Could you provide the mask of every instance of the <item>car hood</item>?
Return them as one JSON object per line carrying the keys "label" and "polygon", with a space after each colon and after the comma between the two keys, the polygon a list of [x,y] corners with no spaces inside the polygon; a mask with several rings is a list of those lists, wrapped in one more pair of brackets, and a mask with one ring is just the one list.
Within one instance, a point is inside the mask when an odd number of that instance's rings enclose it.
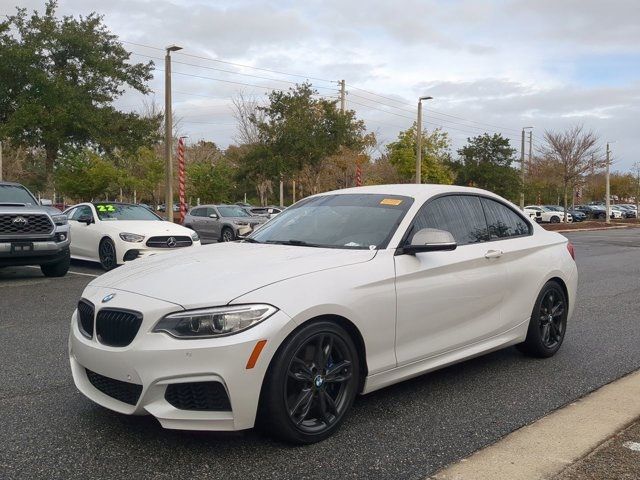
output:
{"label": "car hood", "polygon": [[0,203],[0,213],[22,213],[26,214],[35,213],[47,213],[51,215],[61,214],[61,211],[54,207],[28,204],[22,204]]}
{"label": "car hood", "polygon": [[183,226],[166,221],[124,220],[105,220],[100,223],[121,232],[134,233],[142,235],[146,237],[160,235],[172,235],[191,236],[193,231]]}
{"label": "car hood", "polygon": [[154,256],[132,262],[105,274],[92,281],[90,285],[135,293],[177,304],[189,309],[227,304],[236,298],[253,290],[287,279],[315,272],[368,261],[377,255],[375,250],[350,250],[231,242],[207,245],[196,249],[188,249],[168,254]]}

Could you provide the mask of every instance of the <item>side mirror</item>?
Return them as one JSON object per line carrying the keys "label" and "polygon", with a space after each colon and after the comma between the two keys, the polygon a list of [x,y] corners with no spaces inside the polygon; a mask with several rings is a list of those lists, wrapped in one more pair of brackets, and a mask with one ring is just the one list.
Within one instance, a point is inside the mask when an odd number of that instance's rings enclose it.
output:
{"label": "side mirror", "polygon": [[83,214],[85,215],[80,215],[77,220],[77,221],[81,223],[85,223],[87,225],[93,223],[93,219],[92,215],[88,214]]}
{"label": "side mirror", "polygon": [[410,244],[403,247],[404,253],[413,255],[420,252],[443,251],[454,250],[457,248],[457,244],[453,236],[450,232],[442,230],[429,228],[424,228],[415,233]]}
{"label": "side mirror", "polygon": [[213,213],[209,215],[209,218],[216,219],[218,219],[219,218],[217,214],[215,213]]}
{"label": "side mirror", "polygon": [[53,204],[52,200],[48,199],[40,199],[40,205],[43,206],[52,206]]}

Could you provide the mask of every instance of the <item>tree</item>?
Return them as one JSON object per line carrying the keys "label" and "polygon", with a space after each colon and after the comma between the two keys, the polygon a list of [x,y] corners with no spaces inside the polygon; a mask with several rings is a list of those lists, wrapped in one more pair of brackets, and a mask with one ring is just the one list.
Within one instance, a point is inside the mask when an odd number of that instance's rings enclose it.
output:
{"label": "tree", "polygon": [[102,197],[106,200],[114,197],[123,174],[113,163],[96,152],[86,148],[80,150],[69,150],[62,155],[55,173],[55,180],[59,192],[76,200],[91,200],[95,198]]}
{"label": "tree", "polygon": [[574,126],[562,132],[545,131],[544,138],[546,143],[541,149],[542,154],[551,162],[557,166],[562,183],[565,212],[565,223],[567,219],[568,192],[576,186],[585,174],[595,168],[601,168],[606,166],[606,161],[600,158],[597,144],[598,138],[592,131],[584,132],[582,126]]}
{"label": "tree", "polygon": [[[450,141],[448,135],[440,129],[435,129],[430,133],[425,130],[422,134],[422,164],[421,171],[422,181],[426,183],[451,184],[453,180],[453,174],[447,165],[450,161]],[[387,153],[389,157],[389,162],[394,165],[403,180],[409,182],[416,178],[416,136],[417,126],[415,122],[408,130],[399,132],[398,140],[387,145]]]}
{"label": "tree", "polygon": [[336,108],[337,101],[317,97],[317,93],[310,85],[306,83],[284,91],[273,91],[268,95],[269,105],[257,107],[257,113],[251,116],[251,120],[257,127],[260,148],[252,153],[259,153],[262,164],[259,172],[271,179],[276,178],[280,175],[294,175],[305,168],[310,169],[312,180],[309,189],[312,193],[317,193],[319,186],[317,181],[325,159],[339,152],[341,148],[347,148],[356,152],[361,152],[370,140],[367,136],[364,122],[356,119],[354,111],[350,110],[343,113]]}
{"label": "tree", "polygon": [[486,133],[482,135],[467,139],[467,144],[457,151],[461,158],[452,164],[456,177],[456,183],[460,185],[470,185],[489,190],[508,198],[514,199],[518,194],[521,183],[517,171],[511,166],[514,160],[515,149],[510,146],[509,140],[498,134],[490,135]]}
{"label": "tree", "polygon": [[193,162],[187,166],[187,175],[188,181],[187,190],[188,194],[194,196],[204,202],[217,202],[228,203],[233,201],[234,187],[234,176],[235,172],[229,161],[223,157],[214,163],[205,161]]}
{"label": "tree", "polygon": [[49,0],[42,15],[36,11],[28,18],[26,9],[18,8],[16,13],[0,23],[0,138],[10,138],[15,142],[43,149],[45,153],[45,167],[47,175],[52,175],[57,160],[65,148],[90,147],[97,151],[112,152],[117,149],[136,149],[154,137],[158,119],[142,118],[136,114],[117,111],[111,103],[128,88],[144,93],[150,92],[145,83],[152,78],[152,63],[130,63],[130,55],[104,25],[102,17],[95,13],[76,19],[70,16],[56,18],[57,1]]}

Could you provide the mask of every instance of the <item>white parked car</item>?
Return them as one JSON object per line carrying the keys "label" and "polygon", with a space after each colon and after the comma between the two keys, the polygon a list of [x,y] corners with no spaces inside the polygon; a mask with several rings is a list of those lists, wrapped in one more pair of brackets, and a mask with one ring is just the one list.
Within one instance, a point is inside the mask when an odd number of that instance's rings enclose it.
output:
{"label": "white parked car", "polygon": [[197,233],[180,225],[165,221],[149,209],[140,205],[114,202],[98,202],[94,203],[82,203],[69,208],[64,212],[68,217],[71,233],[71,258],[99,262],[105,270],[110,270],[125,262],[153,254],[170,252],[186,247],[200,246],[200,240]]}
{"label": "white parked car", "polygon": [[[545,206],[535,205],[525,206],[525,214],[536,213],[536,220],[540,223],[557,223],[564,222],[564,212],[553,209]],[[571,214],[567,212],[567,222],[572,222],[573,218]]]}
{"label": "white parked car", "polygon": [[560,349],[576,300],[577,272],[572,245],[560,234],[548,231],[526,218],[514,205],[496,195],[480,189],[441,185],[389,185],[354,188],[308,197],[276,216],[244,241],[211,245],[165,257],[150,257],[98,277],[87,286],[71,319],[69,355],[75,385],[83,394],[100,405],[124,414],[153,414],[165,428],[203,430],[243,430],[258,424],[279,438],[296,443],[313,443],[335,433],[357,396],[484,353],[515,345],[531,356],[550,357]]}

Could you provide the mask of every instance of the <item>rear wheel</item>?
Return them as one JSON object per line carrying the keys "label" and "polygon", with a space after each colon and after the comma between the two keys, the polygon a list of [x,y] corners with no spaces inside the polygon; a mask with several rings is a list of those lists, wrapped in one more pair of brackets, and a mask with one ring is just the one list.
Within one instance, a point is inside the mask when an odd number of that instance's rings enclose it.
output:
{"label": "rear wheel", "polygon": [[68,271],[70,267],[70,253],[68,249],[67,249],[64,254],[63,258],[58,261],[54,263],[45,264],[40,266],[42,273],[47,277],[61,277],[65,276]]}
{"label": "rear wheel", "polygon": [[112,240],[108,238],[101,239],[99,246],[99,257],[100,263],[103,269],[107,271],[111,270],[117,266],[117,262],[116,251],[115,245]]}
{"label": "rear wheel", "polygon": [[298,444],[308,444],[320,441],[332,435],[339,427],[348,411],[351,407],[359,386],[359,360],[356,348],[347,332],[340,325],[324,321],[315,323],[303,328],[284,343],[279,352],[272,362],[266,377],[261,402],[259,422],[271,434],[283,440]]}
{"label": "rear wheel", "polygon": [[533,309],[525,342],[517,346],[521,351],[535,357],[544,358],[553,356],[559,349],[564,339],[567,324],[568,306],[566,295],[558,283],[551,281],[545,284],[539,294]]}

